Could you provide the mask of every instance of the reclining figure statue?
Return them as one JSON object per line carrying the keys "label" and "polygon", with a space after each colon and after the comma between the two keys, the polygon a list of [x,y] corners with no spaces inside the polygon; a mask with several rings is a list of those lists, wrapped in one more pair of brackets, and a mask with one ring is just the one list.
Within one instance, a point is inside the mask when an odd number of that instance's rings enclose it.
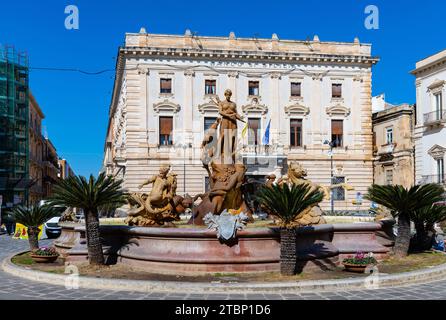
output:
{"label": "reclining figure statue", "polygon": [[185,198],[176,195],[177,182],[176,173],[169,173],[170,166],[160,168],[159,174],[150,178],[139,185],[139,189],[148,184],[152,183],[152,188],[149,194],[139,193],[132,193],[129,202],[131,208],[128,213],[128,217],[125,222],[132,226],[160,226],[166,223],[180,220],[179,214],[183,213],[186,208],[190,206],[190,199]]}

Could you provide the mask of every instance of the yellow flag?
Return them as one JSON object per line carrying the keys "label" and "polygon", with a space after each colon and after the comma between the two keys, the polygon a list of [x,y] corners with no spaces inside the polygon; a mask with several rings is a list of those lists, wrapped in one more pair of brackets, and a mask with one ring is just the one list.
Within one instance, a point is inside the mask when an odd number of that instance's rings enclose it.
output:
{"label": "yellow flag", "polygon": [[242,137],[243,139],[246,135],[248,128],[248,122],[246,122],[242,130]]}

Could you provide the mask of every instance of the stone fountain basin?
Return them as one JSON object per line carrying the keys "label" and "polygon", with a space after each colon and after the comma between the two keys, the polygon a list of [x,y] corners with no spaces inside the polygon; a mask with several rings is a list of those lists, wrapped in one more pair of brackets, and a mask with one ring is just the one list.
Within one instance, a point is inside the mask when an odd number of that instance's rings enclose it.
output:
{"label": "stone fountain basin", "polygon": [[[216,232],[203,228],[153,228],[105,225],[101,229],[101,236],[108,263],[121,263],[151,271],[155,273],[186,275],[214,273],[273,272],[279,271],[280,263],[280,232],[278,228],[248,228],[237,233],[237,240],[231,244],[221,243],[216,236]],[[332,268],[340,263],[342,258],[354,254],[358,251],[373,252],[378,259],[386,258],[394,241],[386,236],[387,223],[372,223],[329,224],[297,229],[297,250],[299,266],[303,270]],[[55,242],[56,248],[65,256],[67,261],[87,261],[87,251],[84,225],[62,224],[62,235]]]}

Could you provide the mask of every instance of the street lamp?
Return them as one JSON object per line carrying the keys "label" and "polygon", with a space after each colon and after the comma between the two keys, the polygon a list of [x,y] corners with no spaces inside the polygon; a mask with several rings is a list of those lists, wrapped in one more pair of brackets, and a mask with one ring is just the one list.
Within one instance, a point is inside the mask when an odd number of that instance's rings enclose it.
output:
{"label": "street lamp", "polygon": [[328,140],[325,140],[324,145],[329,145],[330,149],[329,153],[330,157],[330,170],[331,174],[330,185],[330,194],[331,210],[331,214],[333,217],[334,213],[334,208],[333,189],[333,180],[334,176],[333,171],[333,153],[334,141],[329,142]]}
{"label": "street lamp", "polygon": [[192,147],[192,144],[190,143],[184,143],[180,145],[182,146],[184,152],[183,153],[183,191],[185,197],[186,195],[186,149]]}

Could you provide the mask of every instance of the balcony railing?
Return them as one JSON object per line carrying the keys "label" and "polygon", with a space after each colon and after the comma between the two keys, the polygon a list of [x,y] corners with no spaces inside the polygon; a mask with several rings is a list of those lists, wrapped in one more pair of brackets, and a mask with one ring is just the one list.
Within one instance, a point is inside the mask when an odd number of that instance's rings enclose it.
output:
{"label": "balcony railing", "polygon": [[424,124],[431,124],[438,123],[444,121],[446,121],[446,111],[442,111],[438,110],[436,111],[435,111],[427,113],[424,114]]}
{"label": "balcony railing", "polygon": [[426,176],[422,176],[422,178],[421,183],[423,184],[436,183],[446,185],[446,176],[438,175],[424,175]]}
{"label": "balcony railing", "polygon": [[283,146],[279,146],[276,144],[272,145],[244,145],[241,151],[243,154],[268,155],[266,156],[273,155],[283,154]]}

